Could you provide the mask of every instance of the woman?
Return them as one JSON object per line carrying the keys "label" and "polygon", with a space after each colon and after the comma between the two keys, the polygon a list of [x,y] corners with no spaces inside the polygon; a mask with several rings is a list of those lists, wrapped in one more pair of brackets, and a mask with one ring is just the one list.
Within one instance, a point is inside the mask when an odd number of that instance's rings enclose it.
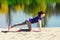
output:
{"label": "woman", "polygon": [[29,17],[29,20],[27,20],[24,22],[20,24],[16,24],[8,27],[8,31],[12,28],[19,25],[23,25],[27,24],[29,31],[33,31],[32,30],[31,24],[38,22],[39,28],[40,32],[41,31],[42,25],[42,19],[45,15],[46,14],[42,11],[38,12],[38,15],[34,18],[30,19]]}

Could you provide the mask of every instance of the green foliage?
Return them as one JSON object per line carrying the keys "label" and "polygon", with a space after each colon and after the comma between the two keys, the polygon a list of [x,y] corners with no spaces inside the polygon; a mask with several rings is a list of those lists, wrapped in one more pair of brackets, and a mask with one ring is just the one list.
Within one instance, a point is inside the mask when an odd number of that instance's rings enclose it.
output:
{"label": "green foliage", "polygon": [[48,3],[54,3],[52,2],[60,3],[60,0],[45,0],[47,4]]}
{"label": "green foliage", "polygon": [[8,1],[6,0],[0,0],[0,3],[6,3]]}
{"label": "green foliage", "polygon": [[17,4],[23,5],[21,4],[23,4],[23,0],[16,0]]}
{"label": "green foliage", "polygon": [[32,2],[32,0],[24,0],[24,4],[26,5],[30,5]]}
{"label": "green foliage", "polygon": [[15,5],[17,3],[16,0],[7,0],[8,5]]}
{"label": "green foliage", "polygon": [[31,13],[29,12],[36,13],[41,10],[46,11],[46,7],[48,7],[46,5],[50,3],[56,2],[59,3],[60,1],[58,0],[0,0],[0,3],[6,3],[11,6],[16,4],[17,5],[22,5],[20,6],[24,5],[24,9],[25,11]]}

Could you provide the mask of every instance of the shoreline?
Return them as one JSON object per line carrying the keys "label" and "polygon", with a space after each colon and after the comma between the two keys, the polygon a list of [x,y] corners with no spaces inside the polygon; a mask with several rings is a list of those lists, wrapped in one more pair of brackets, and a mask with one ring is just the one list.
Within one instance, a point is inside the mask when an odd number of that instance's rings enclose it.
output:
{"label": "shoreline", "polygon": [[[2,30],[6,30],[8,29],[0,28],[0,35],[0,40],[60,40],[60,28],[43,28],[43,31],[39,32],[13,32],[3,33],[1,32]],[[14,28],[12,29],[11,30],[11,31],[14,30],[14,31],[20,29],[18,28]],[[36,30],[38,30],[38,28],[33,29]]]}

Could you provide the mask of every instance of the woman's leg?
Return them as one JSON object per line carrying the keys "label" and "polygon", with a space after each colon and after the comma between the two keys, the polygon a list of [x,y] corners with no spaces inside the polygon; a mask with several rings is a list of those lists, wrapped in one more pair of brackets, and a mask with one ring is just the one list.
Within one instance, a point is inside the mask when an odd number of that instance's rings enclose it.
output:
{"label": "woman's leg", "polygon": [[31,23],[27,20],[26,19],[26,23],[27,25],[29,30],[31,31],[32,30]]}
{"label": "woman's leg", "polygon": [[8,31],[12,28],[16,26],[22,25],[26,24],[26,21],[20,24],[16,24],[8,27]]}
{"label": "woman's leg", "polygon": [[24,25],[27,24],[29,30],[31,31],[32,30],[31,25],[31,24],[27,19],[26,21],[20,24],[13,25],[12,27],[20,25]]}
{"label": "woman's leg", "polygon": [[11,26],[12,28],[16,26],[19,26],[27,24],[26,23],[26,21],[20,24],[21,23],[18,24],[14,24],[16,25]]}
{"label": "woman's leg", "polygon": [[20,24],[16,24],[12,26],[8,27],[8,31],[12,28],[16,26],[28,24],[27,25],[30,32],[32,30],[31,25],[31,24],[27,19],[26,21]]}

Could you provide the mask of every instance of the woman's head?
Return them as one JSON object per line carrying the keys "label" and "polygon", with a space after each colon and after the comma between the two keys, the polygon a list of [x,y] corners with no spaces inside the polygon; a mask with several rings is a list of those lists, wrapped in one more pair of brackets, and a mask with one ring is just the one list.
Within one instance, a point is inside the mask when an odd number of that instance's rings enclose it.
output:
{"label": "woman's head", "polygon": [[38,16],[44,17],[45,16],[45,12],[41,11],[39,13],[38,11]]}

